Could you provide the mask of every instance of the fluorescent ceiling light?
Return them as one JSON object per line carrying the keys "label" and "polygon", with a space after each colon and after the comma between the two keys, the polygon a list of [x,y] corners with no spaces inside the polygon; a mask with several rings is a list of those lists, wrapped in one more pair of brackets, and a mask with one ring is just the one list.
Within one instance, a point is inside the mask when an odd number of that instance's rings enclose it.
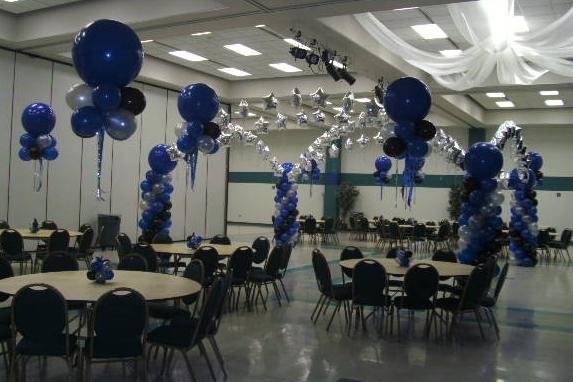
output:
{"label": "fluorescent ceiling light", "polygon": [[20,1],[18,0],[4,0],[5,2],[9,2],[10,3]]}
{"label": "fluorescent ceiling light", "polygon": [[498,107],[503,108],[510,108],[515,107],[514,103],[511,101],[497,101],[496,103]]}
{"label": "fluorescent ceiling light", "polygon": [[341,112],[343,110],[342,107],[333,107],[332,109],[336,111]]}
{"label": "fluorescent ceiling light", "polygon": [[302,70],[294,66],[287,63],[272,63],[268,65],[278,70],[289,73],[298,72],[302,71]]}
{"label": "fluorescent ceiling light", "polygon": [[222,72],[226,73],[230,75],[239,77],[250,76],[251,74],[247,72],[236,68],[229,67],[227,68],[219,68],[218,70]]}
{"label": "fluorescent ceiling light", "polygon": [[552,96],[559,95],[559,91],[555,90],[541,90],[543,91],[539,91],[539,94],[543,96]]}
{"label": "fluorescent ceiling light", "polygon": [[154,41],[153,39],[149,39],[147,40],[142,40],[141,42],[142,44],[149,43]]}
{"label": "fluorescent ceiling light", "polygon": [[518,33],[522,33],[530,31],[528,25],[524,16],[513,16],[511,20],[512,24],[512,28],[513,32]]}
{"label": "fluorescent ceiling light", "polygon": [[[258,116],[254,113],[250,112],[248,113],[248,117],[253,117]],[[239,111],[235,111],[234,114],[240,115],[241,113]]]}
{"label": "fluorescent ceiling light", "polygon": [[198,55],[187,51],[181,50],[179,51],[173,51],[169,52],[169,54],[185,60],[195,62],[204,61],[209,60],[206,58]]}
{"label": "fluorescent ceiling light", "polygon": [[393,11],[400,11],[409,10],[416,9],[420,8],[415,6],[413,7],[408,7],[393,9]]}
{"label": "fluorescent ceiling light", "polygon": [[328,105],[332,105],[332,103],[333,102],[329,101],[324,102]]}
{"label": "fluorescent ceiling light", "polygon": [[544,101],[547,106],[563,106],[564,104],[563,100],[561,99],[548,99]]}
{"label": "fluorescent ceiling light", "polygon": [[264,24],[258,24],[260,25],[255,25],[256,28],[262,28],[267,26]]}
{"label": "fluorescent ceiling light", "polygon": [[191,36],[197,36],[208,35],[212,33],[213,32],[207,31],[203,32],[192,33]]}
{"label": "fluorescent ceiling light", "polygon": [[363,97],[365,98],[355,98],[355,101],[361,103],[367,103],[371,101],[370,98],[369,98]]}
{"label": "fluorescent ceiling light", "polygon": [[426,39],[439,39],[448,37],[444,31],[436,24],[422,24],[411,26],[411,28],[423,38]]}
{"label": "fluorescent ceiling light", "polygon": [[443,56],[451,58],[452,57],[457,57],[461,55],[462,54],[462,50],[456,49],[448,49],[446,50],[441,50],[439,51]]}
{"label": "fluorescent ceiling light", "polygon": [[296,40],[291,38],[285,38],[284,41],[291,45],[292,45],[299,48],[304,49],[308,51],[312,51],[312,49]]}
{"label": "fluorescent ceiling light", "polygon": [[505,94],[502,92],[489,92],[485,94],[487,95],[486,96],[490,98],[505,98]]}
{"label": "fluorescent ceiling light", "polygon": [[235,52],[236,53],[245,56],[250,56],[261,55],[261,53],[257,51],[242,44],[233,44],[229,45],[224,45],[225,48]]}

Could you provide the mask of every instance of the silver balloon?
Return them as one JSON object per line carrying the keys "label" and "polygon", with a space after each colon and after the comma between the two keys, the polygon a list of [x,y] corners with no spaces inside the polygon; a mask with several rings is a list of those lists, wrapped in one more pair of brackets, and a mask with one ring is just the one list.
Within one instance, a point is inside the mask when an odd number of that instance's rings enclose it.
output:
{"label": "silver balloon", "polygon": [[316,92],[310,94],[310,96],[312,100],[315,107],[325,107],[326,105],[326,100],[328,96],[323,90],[323,89],[319,87],[316,91]]}
{"label": "silver balloon", "polygon": [[361,148],[363,149],[367,147],[371,139],[363,134],[355,141],[357,142],[360,147]]}
{"label": "silver balloon", "polygon": [[349,115],[343,110],[338,113],[339,114],[334,115],[334,119],[337,123],[342,124],[348,123],[349,119]]}
{"label": "silver balloon", "polygon": [[163,182],[165,184],[171,183],[173,179],[171,175],[172,174],[166,174],[161,176],[161,182]]}
{"label": "silver balloon", "polygon": [[263,109],[265,110],[276,109],[278,103],[278,99],[275,97],[274,92],[271,91],[267,96],[263,97]]}
{"label": "silver balloon", "polygon": [[280,113],[277,113],[275,124],[276,125],[278,129],[286,129],[287,125],[288,117]]}
{"label": "silver balloon", "polygon": [[315,121],[320,123],[325,121],[325,114],[319,109],[316,110],[312,112],[313,118]]}
{"label": "silver balloon", "polygon": [[186,134],[186,122],[181,122],[177,124],[174,131],[175,131],[175,135],[178,137],[180,137]]}
{"label": "silver balloon", "polygon": [[150,192],[145,192],[142,194],[142,198],[143,200],[148,202],[154,199],[154,197],[152,193]]}
{"label": "silver balloon", "polygon": [[367,128],[368,120],[368,119],[365,112],[361,112],[357,120],[357,126],[360,130],[361,129]]}
{"label": "silver balloon", "polygon": [[354,95],[352,91],[348,91],[344,96],[342,100],[342,106],[341,104],[342,110],[346,113],[350,113],[353,107],[354,101]]}
{"label": "silver balloon", "polygon": [[107,133],[112,138],[119,141],[127,140],[129,138],[133,135],[137,128],[136,120],[134,114],[126,110],[122,109],[117,109],[107,113],[106,116],[105,128]]}
{"label": "silver balloon", "polygon": [[376,99],[372,99],[371,101],[365,104],[365,110],[368,117],[378,117],[381,108],[380,107],[375,100]]}
{"label": "silver balloon", "polygon": [[149,204],[146,200],[142,200],[139,205],[139,206],[141,210],[145,210],[149,208]]}
{"label": "silver balloon", "polygon": [[245,99],[241,99],[238,106],[239,108],[239,115],[244,118],[248,117],[249,113],[249,105],[247,100]]}
{"label": "silver balloon", "polygon": [[354,143],[354,141],[349,136],[345,142],[345,149],[349,151],[351,151],[353,147]]}
{"label": "silver balloon", "polygon": [[207,154],[211,153],[215,146],[215,141],[212,137],[205,135],[198,139],[198,150],[205,154]]}
{"label": "silver balloon", "polygon": [[269,121],[267,120],[262,116],[254,123],[256,133],[259,134],[268,134],[269,130]]}
{"label": "silver balloon", "polygon": [[252,145],[256,144],[257,139],[258,139],[257,135],[248,132],[248,134],[245,134],[244,137],[244,144],[248,146],[252,146]]}
{"label": "silver balloon", "polygon": [[308,116],[304,112],[300,112],[296,114],[297,122],[298,125],[304,125],[308,123]]}
{"label": "silver balloon", "polygon": [[229,134],[222,133],[217,139],[218,144],[222,147],[226,147],[230,145],[231,144],[232,136],[233,135]]}
{"label": "silver balloon", "polygon": [[79,83],[72,86],[67,92],[65,97],[67,105],[73,110],[76,110],[88,106],[93,106],[92,96],[93,90],[88,84]]}
{"label": "silver balloon", "polygon": [[355,130],[355,123],[349,123],[341,125],[341,130],[344,134],[348,134],[354,132]]}
{"label": "silver balloon", "polygon": [[156,195],[161,194],[165,191],[165,187],[164,184],[160,183],[155,183],[152,187],[152,193]]}
{"label": "silver balloon", "polygon": [[228,113],[223,109],[219,109],[218,116],[217,114],[216,120],[220,127],[223,128],[227,126],[230,122],[230,117]]}
{"label": "silver balloon", "polygon": [[44,149],[49,147],[52,146],[53,142],[53,137],[50,135],[46,135],[41,135],[36,138],[36,142],[40,149]]}
{"label": "silver balloon", "polygon": [[373,138],[375,142],[379,145],[383,145],[384,142],[386,138],[385,138],[383,134],[379,131]]}
{"label": "silver balloon", "polygon": [[301,94],[299,89],[295,87],[292,91],[291,94],[291,102],[290,102],[293,107],[298,109],[302,107],[302,94]]}
{"label": "silver balloon", "polygon": [[340,153],[340,151],[337,145],[336,144],[332,144],[329,149],[328,153],[330,158],[338,158]]}

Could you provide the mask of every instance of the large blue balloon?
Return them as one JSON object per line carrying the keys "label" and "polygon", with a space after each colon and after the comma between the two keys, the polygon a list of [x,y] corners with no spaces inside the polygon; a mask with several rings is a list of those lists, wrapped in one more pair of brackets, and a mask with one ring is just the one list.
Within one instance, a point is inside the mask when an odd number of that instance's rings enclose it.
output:
{"label": "large blue balloon", "polygon": [[219,109],[219,101],[217,95],[213,89],[207,85],[202,83],[198,83],[189,85],[182,90],[178,98],[178,109],[181,116],[187,121],[198,120],[204,123],[211,121],[216,115]]}
{"label": "large blue balloon", "polygon": [[80,77],[89,85],[93,87],[100,85],[112,85],[119,87],[125,86],[136,78],[142,66],[143,60],[143,50],[142,45],[137,35],[129,26],[114,20],[103,19],[94,22],[83,28],[75,37],[72,52],[74,65]]}
{"label": "large blue balloon", "polygon": [[425,118],[429,112],[431,104],[431,93],[427,86],[421,81],[412,77],[404,77],[395,81],[388,86],[384,99],[384,103],[385,111],[391,119],[397,122],[416,122]]}
{"label": "large blue balloon", "polygon": [[381,172],[387,172],[391,169],[392,165],[391,159],[384,155],[382,155],[376,158],[375,165],[376,169]]}
{"label": "large blue balloon", "polygon": [[171,146],[164,144],[160,144],[153,147],[150,152],[148,157],[148,161],[151,168],[154,171],[161,174],[167,174],[174,170],[177,165],[177,160],[172,160],[167,149]]}
{"label": "large blue balloon", "polygon": [[96,135],[96,133],[102,129],[104,125],[104,119],[100,111],[95,106],[86,106],[77,110],[72,114],[71,121],[72,131],[81,138],[90,138]]}
{"label": "large blue balloon", "polygon": [[479,180],[494,178],[500,171],[503,165],[503,156],[500,150],[493,144],[482,142],[478,142],[471,146],[465,157],[465,169],[469,175],[478,179]]}
{"label": "large blue balloon", "polygon": [[527,154],[527,158],[529,162],[529,168],[534,171],[536,172],[540,170],[542,168],[543,164],[543,159],[541,155],[539,153],[535,152],[530,152]]}
{"label": "large blue balloon", "polygon": [[34,103],[27,106],[22,112],[21,121],[24,129],[33,136],[48,134],[53,130],[56,122],[56,115],[52,108],[48,105],[41,103]]}

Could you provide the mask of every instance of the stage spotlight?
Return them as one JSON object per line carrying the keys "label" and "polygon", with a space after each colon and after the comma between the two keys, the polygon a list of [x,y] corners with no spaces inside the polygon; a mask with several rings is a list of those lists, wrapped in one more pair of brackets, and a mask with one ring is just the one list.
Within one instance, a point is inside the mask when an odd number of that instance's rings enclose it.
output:
{"label": "stage spotlight", "polygon": [[330,63],[329,62],[325,62],[325,66],[327,73],[331,76],[334,81],[339,81],[341,78],[339,74],[337,69]]}
{"label": "stage spotlight", "polygon": [[289,51],[292,56],[296,59],[305,59],[307,55],[307,51],[304,49],[296,47],[291,47]]}
{"label": "stage spotlight", "polygon": [[337,71],[340,77],[341,78],[346,81],[349,85],[353,85],[355,83],[356,79],[348,72],[346,68],[342,69],[338,69],[338,71]]}
{"label": "stage spotlight", "polygon": [[384,94],[384,92],[383,79],[380,79],[374,89],[375,95],[376,98],[379,104],[383,104]]}
{"label": "stage spotlight", "polygon": [[306,62],[307,62],[309,66],[314,65],[318,65],[320,58],[317,54],[313,53],[310,53],[306,55]]}

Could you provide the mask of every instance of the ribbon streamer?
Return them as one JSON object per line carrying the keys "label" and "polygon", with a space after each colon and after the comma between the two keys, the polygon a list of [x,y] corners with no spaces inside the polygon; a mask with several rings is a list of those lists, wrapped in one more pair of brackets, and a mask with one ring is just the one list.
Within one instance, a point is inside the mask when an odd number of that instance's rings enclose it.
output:
{"label": "ribbon streamer", "polygon": [[187,178],[192,190],[194,190],[194,184],[196,175],[196,171],[198,156],[198,152],[196,151],[192,154],[188,154],[185,156],[185,160],[187,165],[186,170],[187,168]]}
{"label": "ribbon streamer", "polygon": [[105,193],[102,188],[102,182],[101,178],[102,174],[102,166],[103,158],[104,140],[105,132],[101,129],[97,134],[98,138],[97,145],[97,164],[96,175],[97,179],[96,198],[99,201],[105,201],[104,195]]}
{"label": "ribbon streamer", "polygon": [[43,161],[41,158],[37,161],[35,161],[34,168],[33,184],[34,190],[35,192],[39,192],[41,190],[43,183],[42,179],[43,177]]}

